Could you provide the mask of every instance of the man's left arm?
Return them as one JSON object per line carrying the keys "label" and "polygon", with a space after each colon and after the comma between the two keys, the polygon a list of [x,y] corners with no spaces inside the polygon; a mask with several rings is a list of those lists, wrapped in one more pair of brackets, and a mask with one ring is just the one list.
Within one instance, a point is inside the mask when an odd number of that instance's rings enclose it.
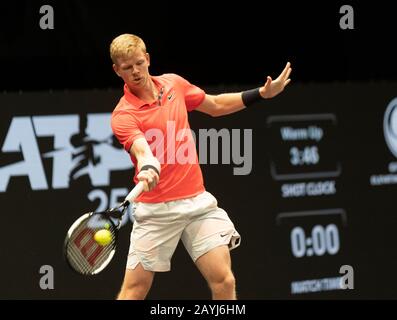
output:
{"label": "man's left arm", "polygon": [[289,61],[279,76],[274,81],[269,75],[265,84],[259,88],[238,93],[227,93],[216,95],[206,95],[204,100],[195,110],[208,114],[214,117],[230,114],[241,110],[247,107],[251,103],[255,102],[261,99],[268,99],[276,96],[281,93],[291,80],[289,77],[292,70],[291,65]]}

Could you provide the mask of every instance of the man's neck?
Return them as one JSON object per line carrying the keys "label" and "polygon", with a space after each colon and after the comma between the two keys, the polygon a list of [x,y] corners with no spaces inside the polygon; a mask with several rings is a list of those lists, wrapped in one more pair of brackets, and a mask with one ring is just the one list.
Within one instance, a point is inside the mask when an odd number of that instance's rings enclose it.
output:
{"label": "man's neck", "polygon": [[149,77],[147,83],[144,87],[140,88],[135,88],[133,91],[127,84],[129,91],[141,100],[150,103],[158,99],[158,91],[151,77]]}

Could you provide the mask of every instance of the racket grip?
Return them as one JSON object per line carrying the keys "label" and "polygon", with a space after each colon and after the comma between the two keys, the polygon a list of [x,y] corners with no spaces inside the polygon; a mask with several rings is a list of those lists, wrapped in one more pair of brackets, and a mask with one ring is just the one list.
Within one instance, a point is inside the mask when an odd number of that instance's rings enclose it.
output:
{"label": "racket grip", "polygon": [[132,202],[141,194],[144,189],[144,184],[141,180],[131,191],[126,197],[125,200],[126,200],[131,203]]}

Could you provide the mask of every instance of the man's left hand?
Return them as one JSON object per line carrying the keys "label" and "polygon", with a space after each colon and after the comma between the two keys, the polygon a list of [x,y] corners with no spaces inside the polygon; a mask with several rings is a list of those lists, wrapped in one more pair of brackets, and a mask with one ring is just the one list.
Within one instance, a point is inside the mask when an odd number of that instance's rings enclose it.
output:
{"label": "man's left hand", "polygon": [[285,67],[284,69],[278,77],[278,78],[274,80],[269,76],[268,75],[267,80],[264,86],[262,86],[259,90],[261,96],[266,99],[271,98],[281,93],[291,80],[289,76],[291,72],[292,71],[290,62],[288,62]]}

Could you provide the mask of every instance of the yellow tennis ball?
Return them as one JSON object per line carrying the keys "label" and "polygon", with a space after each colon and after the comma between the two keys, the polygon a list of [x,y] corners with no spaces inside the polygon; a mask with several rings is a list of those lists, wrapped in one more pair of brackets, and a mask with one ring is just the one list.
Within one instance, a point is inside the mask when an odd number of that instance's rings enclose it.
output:
{"label": "yellow tennis ball", "polygon": [[94,240],[100,245],[104,246],[109,244],[112,240],[112,233],[108,230],[104,229],[100,229],[102,230],[97,231],[94,236]]}

